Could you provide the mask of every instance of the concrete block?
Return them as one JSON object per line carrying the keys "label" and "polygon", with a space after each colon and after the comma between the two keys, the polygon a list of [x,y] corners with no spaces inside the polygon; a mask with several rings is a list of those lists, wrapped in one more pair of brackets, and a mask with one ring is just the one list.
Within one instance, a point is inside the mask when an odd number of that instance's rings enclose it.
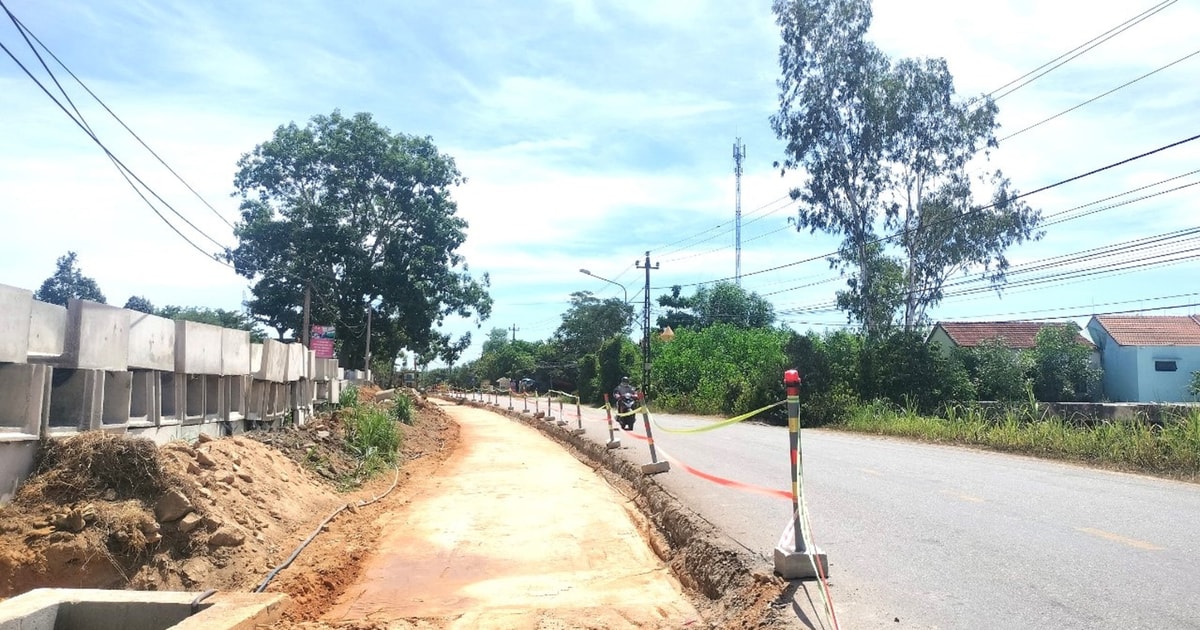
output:
{"label": "concrete block", "polygon": [[249,374],[254,375],[260,373],[262,368],[263,350],[263,343],[251,343],[250,352],[250,361]]}
{"label": "concrete block", "polygon": [[2,440],[0,444],[0,505],[6,505],[12,501],[20,484],[33,472],[39,445],[38,440],[22,440],[14,441]]}
{"label": "concrete block", "polygon": [[306,368],[307,356],[307,351],[302,344],[296,343],[287,344],[287,358],[284,381],[289,382],[294,382],[304,378],[304,372]]}
{"label": "concrete block", "polygon": [[657,462],[644,464],[640,467],[643,474],[648,475],[664,473],[669,472],[670,468],[669,462],[664,460]]}
{"label": "concrete block", "polygon": [[25,363],[28,355],[29,341],[33,300],[31,291],[0,284],[0,363]]}
{"label": "concrete block", "polygon": [[175,369],[176,329],[177,324],[174,320],[134,311],[128,311],[130,320],[128,359],[128,368],[133,369],[171,371]]}
{"label": "concrete block", "polygon": [[316,367],[317,361],[315,352],[311,350],[306,350],[306,362],[305,379],[314,380],[318,368]]}
{"label": "concrete block", "polygon": [[825,554],[816,549],[807,549],[803,540],[797,540],[795,525],[795,519],[789,521],[774,551],[774,567],[776,572],[786,579],[809,579],[818,577],[818,567],[824,576],[828,576],[828,560]]}
{"label": "concrete block", "polygon": [[159,376],[159,425],[174,425],[182,422],[186,405],[185,397],[186,375],[169,372],[162,372]]}
{"label": "concrete block", "polygon": [[130,374],[131,382],[131,388],[129,412],[129,421],[131,426],[157,426],[161,419],[161,388],[162,372],[150,370],[131,370]]}
{"label": "concrete block", "polygon": [[346,380],[346,370],[342,367],[337,368],[337,373],[336,380],[342,381]]}
{"label": "concrete block", "polygon": [[247,417],[247,402],[250,386],[250,377],[246,375],[223,376],[223,386],[225,390],[221,420],[236,422],[243,420]]}
{"label": "concrete block", "polygon": [[71,299],[67,306],[68,317],[65,347],[62,359],[62,366],[77,369],[123,371],[128,368],[130,311],[123,309],[85,300]]}
{"label": "concrete block", "polygon": [[261,368],[255,374],[256,379],[277,383],[285,382],[288,354],[287,345],[275,340],[267,339],[262,345]]}
{"label": "concrete block", "polygon": [[271,593],[215,593],[198,604],[193,604],[199,593],[163,591],[125,591],[90,589],[62,589],[40,588],[22,594],[0,603],[0,630],[42,630],[86,628],[90,630],[155,630],[159,629],[192,630],[219,628],[226,630],[249,630],[262,627],[273,627],[279,620],[288,603],[287,595]]}
{"label": "concrete block", "polygon": [[0,437],[11,437],[15,439],[37,439],[49,411],[51,376],[53,368],[45,365],[34,364],[0,363]]}
{"label": "concrete block", "polygon": [[221,375],[226,376],[236,375],[241,376],[249,374],[251,360],[250,339],[248,331],[222,328],[221,363]]}
{"label": "concrete block", "polygon": [[176,319],[174,372],[193,375],[207,375],[220,376],[222,368],[222,353],[223,329],[217,326]]}
{"label": "concrete block", "polygon": [[33,300],[29,332],[29,342],[28,353],[30,357],[47,358],[59,358],[65,353],[68,322],[68,312],[66,307]]}
{"label": "concrete block", "polygon": [[54,368],[52,372],[50,402],[45,428],[47,432],[65,432],[84,430],[101,427],[102,422],[105,372],[101,370],[62,368]]}
{"label": "concrete block", "polygon": [[127,425],[130,419],[132,383],[132,374],[127,371],[108,371],[103,373],[102,408],[99,425],[89,428],[113,428]]}

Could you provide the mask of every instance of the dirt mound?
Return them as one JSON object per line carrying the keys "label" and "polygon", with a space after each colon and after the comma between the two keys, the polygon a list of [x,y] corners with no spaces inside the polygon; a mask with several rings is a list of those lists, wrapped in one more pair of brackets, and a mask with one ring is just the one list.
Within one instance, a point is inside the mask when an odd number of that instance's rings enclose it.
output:
{"label": "dirt mound", "polygon": [[[281,564],[326,516],[342,505],[382,493],[396,478],[389,472],[349,495],[336,492],[347,487],[347,472],[358,468],[341,443],[343,431],[337,418],[325,418],[301,428],[215,439],[204,436],[195,445],[179,441],[157,448],[151,440],[91,432],[48,442],[40,452],[34,475],[21,487],[12,504],[0,508],[0,600],[39,587],[62,587],[152,590],[251,590],[275,567]],[[330,526],[329,532],[344,531],[344,538],[326,540],[323,533],[309,550],[335,545],[314,564],[306,565],[319,582],[298,599],[318,601],[355,577],[364,542],[371,540],[372,518],[355,518],[351,511]],[[425,448],[439,449],[455,439],[451,425],[437,413],[419,413],[414,427],[405,426],[405,462],[422,457]],[[276,583],[286,583],[291,573],[284,571]]]}

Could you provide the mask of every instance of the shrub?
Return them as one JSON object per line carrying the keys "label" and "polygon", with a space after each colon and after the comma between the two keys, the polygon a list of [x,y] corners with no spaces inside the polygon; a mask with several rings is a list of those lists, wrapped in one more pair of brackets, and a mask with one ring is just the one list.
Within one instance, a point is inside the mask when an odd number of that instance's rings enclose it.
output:
{"label": "shrub", "polygon": [[339,405],[344,408],[357,406],[359,401],[358,388],[353,386],[349,386],[342,390],[339,396]]}
{"label": "shrub", "polygon": [[414,420],[414,414],[413,403],[410,397],[405,394],[397,394],[393,400],[392,414],[395,420],[407,425],[412,425]]}
{"label": "shrub", "polygon": [[382,408],[373,404],[364,404],[353,408],[344,417],[346,428],[346,448],[361,461],[360,470],[369,475],[381,470],[395,461],[396,454],[401,442],[401,435],[391,416]]}

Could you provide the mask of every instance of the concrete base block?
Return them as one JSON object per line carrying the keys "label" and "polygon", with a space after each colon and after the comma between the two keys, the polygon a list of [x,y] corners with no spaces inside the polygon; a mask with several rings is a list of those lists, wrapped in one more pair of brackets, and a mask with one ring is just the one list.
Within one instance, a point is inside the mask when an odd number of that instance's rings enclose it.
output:
{"label": "concrete base block", "polygon": [[826,554],[819,552],[796,552],[778,546],[774,551],[774,570],[786,579],[814,579],[818,577],[816,566],[820,567],[823,574],[828,577],[828,562]]}
{"label": "concrete base block", "polygon": [[30,591],[0,603],[0,628],[35,630],[61,628],[88,628],[96,630],[140,630],[163,629],[192,630],[216,628],[240,630],[271,626],[279,620],[289,601],[287,595],[276,593],[216,593],[197,604],[193,603],[200,593],[161,591],[124,591],[89,589],[60,589],[42,588]]}
{"label": "concrete base block", "polygon": [[647,475],[669,472],[670,466],[668,461],[659,461],[661,462],[650,463],[642,465],[640,470]]}
{"label": "concrete base block", "polygon": [[608,449],[616,449],[620,447],[621,443],[619,439],[614,439],[607,442],[606,447]]}
{"label": "concrete base block", "polygon": [[[83,430],[100,428],[103,406],[105,372],[101,370],[55,368],[52,373],[49,412],[47,419],[47,430]],[[126,398],[126,411],[129,402]]]}
{"label": "concrete base block", "polygon": [[586,430],[581,428],[578,428],[570,430],[570,434],[573,436],[578,436],[582,435],[586,433]]}
{"label": "concrete base block", "polygon": [[526,409],[519,412],[523,415],[528,415],[532,413],[527,409]]}
{"label": "concrete base block", "polygon": [[52,370],[49,366],[18,363],[0,363],[0,434],[14,433],[23,435],[30,439],[35,439],[40,435],[41,427],[48,417]]}
{"label": "concrete base block", "polygon": [[14,441],[0,440],[0,505],[5,505],[12,501],[20,484],[31,474],[34,469],[39,443],[35,440],[26,440]]}

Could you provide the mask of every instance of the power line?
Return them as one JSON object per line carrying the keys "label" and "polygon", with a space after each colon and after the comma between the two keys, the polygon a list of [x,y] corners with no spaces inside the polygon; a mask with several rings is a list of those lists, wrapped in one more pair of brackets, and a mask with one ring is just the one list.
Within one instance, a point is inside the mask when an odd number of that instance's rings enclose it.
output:
{"label": "power line", "polygon": [[[1200,134],[1192,136],[1086,172],[1009,198],[1005,203],[1009,203],[1077,181],[1200,139]],[[837,250],[824,254],[795,261],[756,271],[743,273],[743,277],[770,272],[838,255]],[[993,202],[958,215],[930,223],[928,227],[962,220],[998,206],[1001,202]],[[867,243],[881,243],[916,231],[923,228],[906,228],[888,235],[872,239]],[[731,276],[715,279],[684,284],[678,286],[695,286],[730,280]],[[658,290],[664,287],[653,287]]]}
{"label": "power line", "polygon": [[[185,235],[154,206],[129,178],[131,177],[147,191],[194,230],[222,249],[228,249],[223,245],[193,224],[177,210],[167,202],[130,169],[105,146],[81,118],[77,119],[17,57],[7,46],[0,42],[0,47],[45,94],[79,127],[96,143],[113,163],[126,181],[160,219],[178,235],[207,257],[232,268],[230,264],[220,259],[218,255],[206,251]],[[0,7],[7,9],[0,0]]]}
{"label": "power line", "polygon": [[[0,4],[13,22],[23,34],[27,34],[65,71],[128,132],[163,166],[219,219],[231,229],[235,226],[230,222],[217,210],[135,132],[59,58],[27,27],[5,6],[2,0]],[[66,91],[59,84],[59,88],[66,97]],[[46,68],[47,73],[53,78],[53,74]],[[58,81],[54,79],[57,86]]]}
{"label": "power line", "polygon": [[1166,0],[1123,22],[1103,33],[1085,42],[994,90],[984,97],[997,101],[1028,85],[1034,81],[1086,53],[1174,4],[1178,0]]}
{"label": "power line", "polygon": [[1112,94],[1131,85],[1184,61],[1200,53],[1200,48],[1178,59],[1109,90],[1103,93],[1019,130],[1001,138],[996,142],[1002,142],[1024,133]]}

